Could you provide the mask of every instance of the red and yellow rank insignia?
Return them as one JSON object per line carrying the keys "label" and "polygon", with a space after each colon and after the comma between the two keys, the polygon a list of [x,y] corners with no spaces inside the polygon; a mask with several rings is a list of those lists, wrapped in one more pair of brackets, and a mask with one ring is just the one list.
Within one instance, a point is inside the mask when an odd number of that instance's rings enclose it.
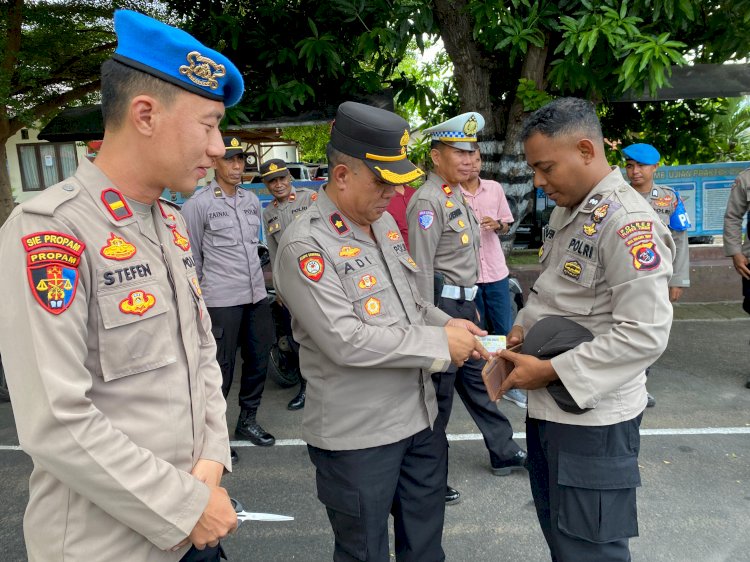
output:
{"label": "red and yellow rank insignia", "polygon": [[309,279],[314,282],[319,281],[323,274],[325,269],[325,264],[322,255],[318,252],[309,252],[302,255],[298,258],[300,268],[303,274]]}
{"label": "red and yellow rank insignia", "polygon": [[392,231],[388,231],[387,236],[390,240],[394,241],[398,241],[401,237],[399,233],[396,231],[390,230]]}
{"label": "red and yellow rank insignia", "polygon": [[72,303],[75,297],[79,277],[78,268],[85,244],[81,241],[65,233],[50,231],[45,231],[27,235],[22,238],[22,243],[27,254],[27,277],[33,294],[38,303],[46,310],[51,313],[57,315],[65,311]]}
{"label": "red and yellow rank insignia", "polygon": [[316,192],[314,192],[311,196],[311,200],[314,201],[316,201],[318,197],[318,193]]}
{"label": "red and yellow rank insignia", "polygon": [[368,315],[373,316],[380,314],[381,310],[381,303],[379,299],[372,297],[365,302],[364,307]]}
{"label": "red and yellow rank insignia", "polygon": [[343,235],[349,232],[349,228],[340,213],[336,212],[331,214],[329,218],[330,222],[334,227],[339,234],[339,235]]}
{"label": "red and yellow rank insignia", "polygon": [[377,284],[377,280],[375,276],[370,274],[364,274],[361,278],[358,284],[359,288],[363,289],[368,290],[375,286]]}
{"label": "red and yellow rank insignia", "polygon": [[107,209],[115,220],[119,221],[132,216],[132,212],[124,198],[120,192],[113,188],[109,188],[102,191],[101,198]]}
{"label": "red and yellow rank insignia", "polygon": [[120,311],[127,314],[133,314],[141,316],[147,311],[155,305],[156,301],[155,296],[142,290],[137,290],[131,292],[126,299],[120,302],[119,307]]}
{"label": "red and yellow rank insignia", "polygon": [[190,248],[190,244],[188,238],[183,236],[177,230],[175,226],[171,228],[173,235],[173,243],[184,251],[188,251]]}
{"label": "red and yellow rank insignia", "polygon": [[448,185],[447,184],[443,184],[441,187],[442,191],[447,195],[445,196],[451,197],[453,193],[453,192],[452,188]]}
{"label": "red and yellow rank insignia", "polygon": [[120,261],[129,259],[135,254],[137,250],[135,246],[127,241],[123,238],[118,236],[111,232],[106,244],[100,249],[100,254],[106,258]]}
{"label": "red and yellow rank insignia", "polygon": [[647,241],[636,245],[630,249],[630,253],[634,256],[633,265],[636,270],[647,271],[656,269],[659,265],[661,260],[660,256],[655,247],[655,243],[652,241]]}
{"label": "red and yellow rank insignia", "polygon": [[361,253],[361,249],[357,247],[347,246],[342,246],[339,253],[339,256],[348,258],[357,256]]}

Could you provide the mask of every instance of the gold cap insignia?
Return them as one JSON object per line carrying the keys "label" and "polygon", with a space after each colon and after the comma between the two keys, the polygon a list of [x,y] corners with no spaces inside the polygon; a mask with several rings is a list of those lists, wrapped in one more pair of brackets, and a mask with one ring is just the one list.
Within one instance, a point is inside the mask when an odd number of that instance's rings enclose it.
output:
{"label": "gold cap insignia", "polygon": [[278,167],[275,163],[271,163],[269,166],[269,171],[271,172],[275,172],[278,168]]}
{"label": "gold cap insignia", "polygon": [[465,124],[463,128],[463,132],[468,136],[474,136],[477,132],[478,128],[478,124],[475,116],[473,114]]}
{"label": "gold cap insignia", "polygon": [[409,135],[408,130],[405,129],[403,134],[400,140],[400,146],[405,147],[408,143],[409,139]]}
{"label": "gold cap insignia", "polygon": [[232,138],[230,143],[232,147],[236,147],[235,148],[240,146],[239,140],[236,138]]}
{"label": "gold cap insignia", "polygon": [[226,69],[224,65],[215,63],[214,61],[202,55],[196,51],[192,51],[186,56],[189,65],[183,65],[179,67],[180,73],[187,76],[190,81],[202,87],[208,87],[214,90],[218,88],[218,83],[217,79],[226,76]]}

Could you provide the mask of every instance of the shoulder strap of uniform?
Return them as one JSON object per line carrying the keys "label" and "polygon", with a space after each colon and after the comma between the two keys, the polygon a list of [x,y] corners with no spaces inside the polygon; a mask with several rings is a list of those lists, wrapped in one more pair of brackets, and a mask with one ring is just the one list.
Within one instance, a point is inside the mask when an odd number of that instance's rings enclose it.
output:
{"label": "shoulder strap of uniform", "polygon": [[179,211],[182,208],[175,202],[174,202],[162,197],[159,197],[159,202],[163,205],[167,205]]}
{"label": "shoulder strap of uniform", "polygon": [[81,189],[80,184],[71,177],[63,182],[47,188],[43,193],[26,202],[21,205],[23,212],[49,216],[53,216],[57,208],[67,201],[77,196]]}

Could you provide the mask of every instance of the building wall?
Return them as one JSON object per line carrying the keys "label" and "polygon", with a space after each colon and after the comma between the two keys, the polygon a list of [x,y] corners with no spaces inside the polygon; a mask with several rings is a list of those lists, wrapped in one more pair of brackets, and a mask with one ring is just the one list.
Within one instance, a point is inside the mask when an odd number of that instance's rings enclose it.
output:
{"label": "building wall", "polygon": [[[39,191],[24,192],[22,189],[22,181],[17,146],[21,144],[33,144],[41,142],[37,137],[39,130],[35,129],[28,129],[29,138],[26,140],[22,138],[22,131],[20,130],[6,142],[6,149],[9,173],[13,196],[15,201],[20,203],[35,196]],[[75,145],[77,156],[79,162],[86,157],[87,150],[85,143],[80,142]]]}

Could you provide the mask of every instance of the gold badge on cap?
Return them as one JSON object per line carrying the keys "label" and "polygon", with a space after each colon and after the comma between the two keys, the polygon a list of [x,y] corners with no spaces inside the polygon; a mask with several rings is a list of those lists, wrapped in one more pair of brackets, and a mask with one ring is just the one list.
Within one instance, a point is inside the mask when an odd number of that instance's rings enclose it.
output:
{"label": "gold badge on cap", "polygon": [[270,172],[275,172],[277,169],[278,171],[278,167],[275,163],[271,163],[268,168]]}
{"label": "gold badge on cap", "polygon": [[465,124],[463,128],[463,132],[468,136],[474,136],[477,132],[478,128],[478,124],[475,116],[472,115]]}
{"label": "gold badge on cap", "polygon": [[209,58],[202,55],[197,51],[192,51],[186,56],[189,65],[183,65],[179,67],[180,73],[187,76],[192,82],[202,87],[208,87],[214,90],[218,88],[218,83],[217,79],[226,76],[226,67],[222,64],[218,64]]}
{"label": "gold badge on cap", "polygon": [[239,140],[238,139],[233,137],[230,143],[231,147],[236,148],[240,146]]}

